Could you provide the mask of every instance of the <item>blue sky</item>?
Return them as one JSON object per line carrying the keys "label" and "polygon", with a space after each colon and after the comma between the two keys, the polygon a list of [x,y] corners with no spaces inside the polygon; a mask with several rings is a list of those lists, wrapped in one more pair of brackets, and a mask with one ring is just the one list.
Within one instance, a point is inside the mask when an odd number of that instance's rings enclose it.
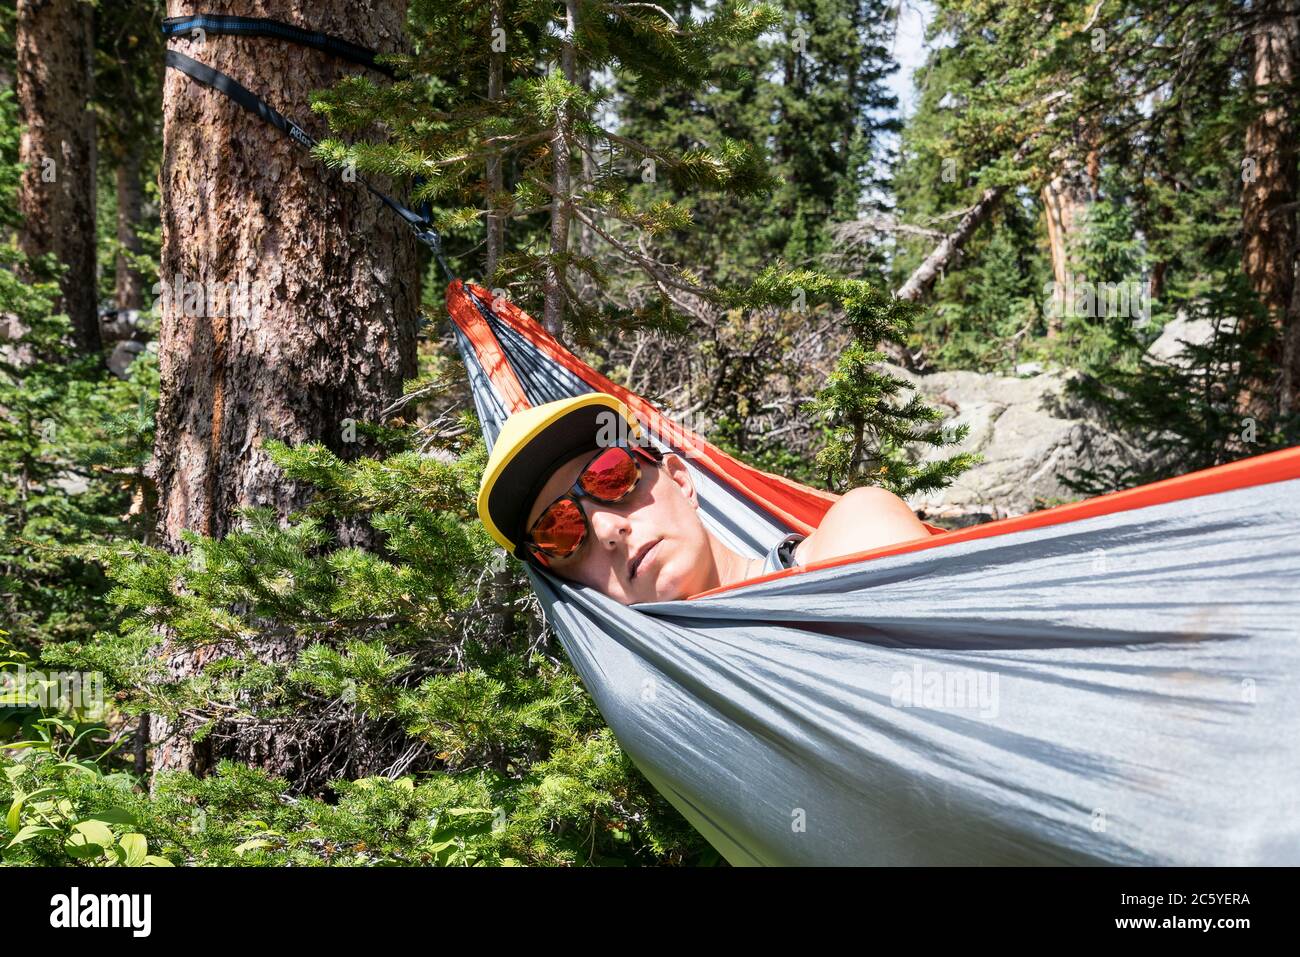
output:
{"label": "blue sky", "polygon": [[905,117],[910,114],[915,104],[915,95],[912,82],[912,74],[925,60],[925,50],[923,45],[925,23],[933,13],[926,0],[899,0],[900,7],[893,53],[900,69],[889,79],[888,85],[899,101],[901,115]]}

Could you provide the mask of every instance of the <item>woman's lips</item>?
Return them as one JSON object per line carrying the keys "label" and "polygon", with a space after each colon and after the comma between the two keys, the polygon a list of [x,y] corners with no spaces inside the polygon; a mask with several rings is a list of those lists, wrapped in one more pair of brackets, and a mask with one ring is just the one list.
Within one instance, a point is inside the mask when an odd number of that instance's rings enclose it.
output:
{"label": "woman's lips", "polygon": [[657,545],[664,539],[660,538],[651,543],[642,547],[629,563],[629,580],[635,579],[640,569],[655,550]]}

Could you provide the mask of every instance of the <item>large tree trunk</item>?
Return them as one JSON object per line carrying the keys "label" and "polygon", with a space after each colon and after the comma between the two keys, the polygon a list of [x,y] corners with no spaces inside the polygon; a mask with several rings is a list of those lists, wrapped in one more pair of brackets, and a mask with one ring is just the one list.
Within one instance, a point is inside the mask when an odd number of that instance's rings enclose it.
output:
{"label": "large tree trunk", "polygon": [[1267,104],[1246,128],[1243,174],[1243,267],[1266,312],[1265,320],[1275,332],[1266,354],[1277,374],[1267,381],[1249,382],[1242,411],[1265,421],[1278,411],[1284,416],[1298,409],[1300,381],[1300,297],[1296,296],[1297,199],[1300,189],[1297,173],[1297,112],[1294,86],[1300,79],[1300,23],[1289,0],[1268,0],[1258,7],[1259,18],[1252,40],[1250,80],[1260,105]]}
{"label": "large tree trunk", "polygon": [[[165,283],[200,283],[217,307],[193,316],[195,298],[164,294],[160,336],[161,390],[153,471],[159,491],[159,537],[177,551],[183,529],[218,538],[231,531],[237,506],[271,505],[282,515],[303,505],[308,490],[284,478],[263,449],[264,440],[320,441],[347,460],[369,451],[363,436],[351,434],[347,420],[375,419],[416,371],[415,344],[419,286],[416,246],[405,225],[363,189],[314,161],[283,134],[219,94],[172,69],[165,79],[161,274]],[[361,69],[327,54],[268,39],[211,35],[205,41],[175,40],[172,47],[231,76],[319,138],[328,130],[308,106],[309,94]],[[200,774],[221,756],[257,766],[304,784],[350,727],[308,735],[262,726],[222,727],[196,746],[187,732],[158,721],[150,735],[159,745],[154,770],[185,768]],[[270,17],[388,52],[400,48],[407,0],[248,0],[216,4],[210,12]],[[265,661],[287,661],[301,649],[287,641],[264,639],[256,648]],[[173,649],[169,663],[175,675],[191,673],[204,657]],[[353,771],[368,772],[364,741],[343,749]],[[188,0],[168,0],[169,16],[193,11]],[[230,288],[243,294],[220,302],[220,291]]]}
{"label": "large tree trunk", "polygon": [[17,99],[24,128],[20,144],[20,161],[24,167],[17,201],[23,220],[19,245],[29,258],[52,254],[68,268],[60,282],[61,306],[71,320],[78,349],[84,353],[96,353],[102,348],[97,312],[95,234],[95,121],[89,107],[92,94],[93,7],[82,0],[17,0]]}

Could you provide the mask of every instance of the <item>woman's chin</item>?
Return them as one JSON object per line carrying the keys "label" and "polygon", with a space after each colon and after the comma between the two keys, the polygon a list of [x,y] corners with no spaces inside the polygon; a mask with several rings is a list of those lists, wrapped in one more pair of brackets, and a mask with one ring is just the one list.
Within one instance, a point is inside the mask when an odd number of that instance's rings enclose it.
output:
{"label": "woman's chin", "polygon": [[664,567],[658,569],[651,590],[654,597],[645,599],[647,601],[671,601],[686,597],[695,592],[690,587],[689,576],[675,566],[671,560],[664,563]]}

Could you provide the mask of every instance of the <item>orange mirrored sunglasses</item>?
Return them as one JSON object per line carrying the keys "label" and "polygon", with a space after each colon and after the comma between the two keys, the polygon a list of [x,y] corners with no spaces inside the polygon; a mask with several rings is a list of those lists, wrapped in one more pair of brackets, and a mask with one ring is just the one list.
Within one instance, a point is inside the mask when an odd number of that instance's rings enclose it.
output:
{"label": "orange mirrored sunglasses", "polygon": [[636,487],[642,475],[637,456],[656,464],[663,457],[656,449],[634,445],[618,445],[599,450],[586,464],[569,490],[550,503],[526,532],[523,543],[528,553],[544,567],[549,567],[551,559],[562,559],[574,555],[587,538],[590,531],[590,521],[579,500],[586,497],[605,504],[614,504],[626,498]]}

